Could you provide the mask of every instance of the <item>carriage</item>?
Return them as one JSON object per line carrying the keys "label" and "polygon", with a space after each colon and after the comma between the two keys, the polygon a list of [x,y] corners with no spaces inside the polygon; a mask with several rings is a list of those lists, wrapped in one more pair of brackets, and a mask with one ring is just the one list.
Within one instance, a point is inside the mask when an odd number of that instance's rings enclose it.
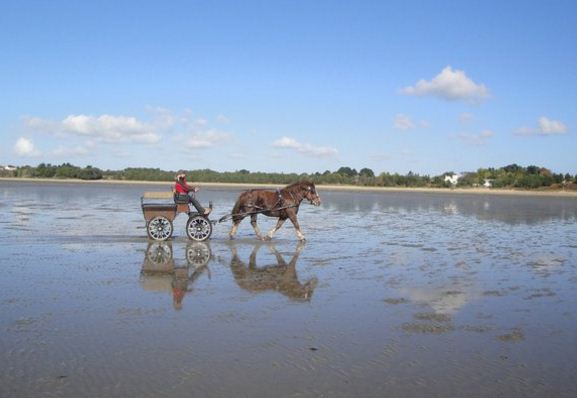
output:
{"label": "carriage", "polygon": [[145,221],[147,233],[149,238],[156,241],[164,241],[170,238],[173,233],[173,221],[179,214],[183,213],[187,214],[188,218],[186,225],[186,233],[189,239],[196,241],[205,241],[212,235],[212,224],[207,215],[200,214],[191,207],[188,196],[176,194],[170,191],[163,191],[161,192],[144,192],[141,198],[141,206]]}
{"label": "carriage", "polygon": [[[232,219],[233,224],[228,237],[233,240],[240,223],[245,217],[250,216],[252,226],[258,238],[264,240],[272,239],[273,235],[284,223],[287,219],[291,221],[294,227],[297,239],[305,240],[297,219],[297,215],[300,204],[305,199],[315,206],[320,206],[321,201],[314,184],[309,181],[299,181],[277,190],[251,189],[241,193],[236,202],[231,213],[222,217],[217,221],[210,221],[207,215],[194,211],[190,204],[190,197],[185,194],[179,194],[168,191],[160,192],[145,192],[141,198],[141,205],[146,224],[148,237],[153,240],[162,241],[169,239],[173,232],[173,221],[179,213],[187,213],[186,233],[189,239],[196,241],[205,241],[212,235],[213,224]],[[262,235],[257,225],[257,218],[258,214],[278,218],[276,226],[266,235]],[[212,209],[212,202],[208,205]]]}

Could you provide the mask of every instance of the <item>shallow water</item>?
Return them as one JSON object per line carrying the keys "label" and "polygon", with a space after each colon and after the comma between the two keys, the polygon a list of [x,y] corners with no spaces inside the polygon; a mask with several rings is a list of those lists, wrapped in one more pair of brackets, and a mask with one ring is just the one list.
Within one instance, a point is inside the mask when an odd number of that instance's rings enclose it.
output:
{"label": "shallow water", "polygon": [[[141,191],[158,189],[154,186],[49,184],[0,182],[0,397],[163,397],[321,397],[521,396],[525,397],[572,396],[577,395],[577,312],[577,200],[573,198],[513,197],[406,192],[362,193],[318,190],[324,203],[319,208],[303,204],[298,215],[307,243],[297,244],[293,228],[287,222],[271,242],[257,242],[247,219],[241,224],[237,240],[227,241],[229,224],[218,224],[208,243],[191,243],[184,234],[186,216],[176,218],[174,240],[160,244],[147,241],[140,205]],[[203,203],[213,200],[215,219],[229,212],[240,190],[206,188],[198,196]],[[263,232],[273,227],[275,221],[261,217],[259,223]]]}

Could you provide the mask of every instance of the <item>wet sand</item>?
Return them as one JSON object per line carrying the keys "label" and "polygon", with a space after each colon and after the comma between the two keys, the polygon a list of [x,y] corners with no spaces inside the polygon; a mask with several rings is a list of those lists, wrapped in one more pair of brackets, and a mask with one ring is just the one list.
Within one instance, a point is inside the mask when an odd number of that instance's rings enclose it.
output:
{"label": "wet sand", "polygon": [[[230,397],[326,397],[441,396],[573,397],[577,392],[575,349],[577,345],[577,201],[569,197],[434,194],[412,191],[368,192],[319,189],[323,203],[319,208],[303,204],[298,214],[307,242],[296,243],[294,230],[286,223],[272,242],[257,241],[247,220],[242,223],[237,240],[227,240],[228,224],[217,224],[208,243],[193,243],[184,236],[185,216],[175,219],[175,238],[165,243],[148,242],[140,209],[140,192],[156,189],[157,185],[25,183],[0,181],[0,392],[0,396],[115,397]],[[202,202],[214,201],[214,219],[228,213],[242,188],[206,187],[198,196]],[[263,232],[275,225],[272,219],[258,218]]]}

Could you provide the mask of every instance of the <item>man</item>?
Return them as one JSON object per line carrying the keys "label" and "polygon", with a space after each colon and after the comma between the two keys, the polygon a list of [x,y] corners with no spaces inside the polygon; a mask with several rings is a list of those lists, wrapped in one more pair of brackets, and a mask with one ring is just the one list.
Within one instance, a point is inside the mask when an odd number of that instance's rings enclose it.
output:
{"label": "man", "polygon": [[175,191],[177,195],[188,195],[188,200],[197,210],[200,214],[209,215],[212,209],[210,208],[204,208],[196,199],[194,195],[200,188],[197,186],[193,186],[188,184],[186,180],[186,175],[185,171],[181,170],[176,174]]}

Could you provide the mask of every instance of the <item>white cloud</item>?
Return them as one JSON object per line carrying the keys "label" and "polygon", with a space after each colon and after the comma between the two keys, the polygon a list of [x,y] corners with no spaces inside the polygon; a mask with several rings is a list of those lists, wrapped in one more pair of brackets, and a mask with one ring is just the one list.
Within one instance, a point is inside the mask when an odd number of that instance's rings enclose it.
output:
{"label": "white cloud", "polygon": [[297,152],[306,156],[331,157],[335,156],[339,153],[336,148],[325,146],[313,146],[307,143],[301,143],[292,138],[285,136],[273,142],[273,147],[291,149]]}
{"label": "white cloud", "polygon": [[567,132],[567,128],[565,124],[559,121],[551,120],[544,116],[540,117],[538,122],[539,124],[539,130],[541,134],[545,135],[560,134],[564,134]]}
{"label": "white cloud", "polygon": [[196,149],[209,148],[214,146],[215,144],[229,141],[232,137],[227,133],[218,131],[210,129],[210,130],[197,132],[193,132],[190,134],[183,134],[176,137],[176,141],[181,144],[184,148],[189,149]]}
{"label": "white cloud", "polygon": [[224,124],[228,124],[230,123],[230,119],[224,115],[223,114],[219,114],[218,116],[217,114],[216,121],[219,123]]}
{"label": "white cloud", "polygon": [[415,127],[413,122],[412,121],[407,115],[402,114],[398,114],[395,116],[394,123],[393,121],[394,128],[401,130],[407,130],[411,129]]}
{"label": "white cloud", "polygon": [[153,107],[149,106],[145,108],[147,112],[152,115],[153,119],[152,123],[156,129],[166,130],[171,128],[178,123],[178,117],[173,114],[170,110],[162,107]]}
{"label": "white cloud", "polygon": [[519,136],[531,136],[540,135],[545,136],[566,134],[568,130],[567,126],[563,123],[559,121],[553,120],[543,116],[538,119],[538,127],[534,127],[524,126],[518,128],[513,134]]}
{"label": "white cloud", "polygon": [[484,130],[477,134],[471,133],[460,133],[457,137],[462,141],[470,145],[477,146],[481,146],[486,144],[490,138],[494,136],[494,133],[490,130]]}
{"label": "white cloud", "polygon": [[470,113],[464,112],[459,115],[459,123],[464,125],[472,123],[474,119],[474,115]]}
{"label": "white cloud", "polygon": [[33,142],[29,139],[24,137],[20,137],[16,142],[13,148],[15,154],[19,156],[26,157],[35,157],[40,156],[40,152],[35,146]]}
{"label": "white cloud", "polygon": [[25,118],[25,123],[29,128],[42,131],[59,136],[66,135],[70,135],[82,137],[88,137],[95,140],[110,143],[123,143],[121,142],[152,144],[156,143],[160,141],[160,136],[153,127],[136,119],[135,117],[106,115],[97,116],[85,115],[70,115],[60,121],[54,121],[37,118]]}
{"label": "white cloud", "polygon": [[489,92],[485,85],[476,83],[466,76],[465,72],[457,69],[453,70],[451,66],[447,66],[436,76],[432,80],[428,81],[421,79],[413,86],[409,86],[402,89],[400,92],[406,95],[423,96],[428,95],[435,96],[447,100],[462,100],[473,103],[478,103],[489,97]]}
{"label": "white cloud", "polygon": [[52,155],[59,157],[65,158],[70,157],[83,157],[89,155],[94,151],[95,145],[94,143],[89,141],[84,145],[79,145],[74,147],[70,147],[60,146],[52,151]]}
{"label": "white cloud", "polygon": [[528,136],[537,134],[537,129],[531,127],[525,126],[520,127],[514,131],[514,135],[521,136]]}

